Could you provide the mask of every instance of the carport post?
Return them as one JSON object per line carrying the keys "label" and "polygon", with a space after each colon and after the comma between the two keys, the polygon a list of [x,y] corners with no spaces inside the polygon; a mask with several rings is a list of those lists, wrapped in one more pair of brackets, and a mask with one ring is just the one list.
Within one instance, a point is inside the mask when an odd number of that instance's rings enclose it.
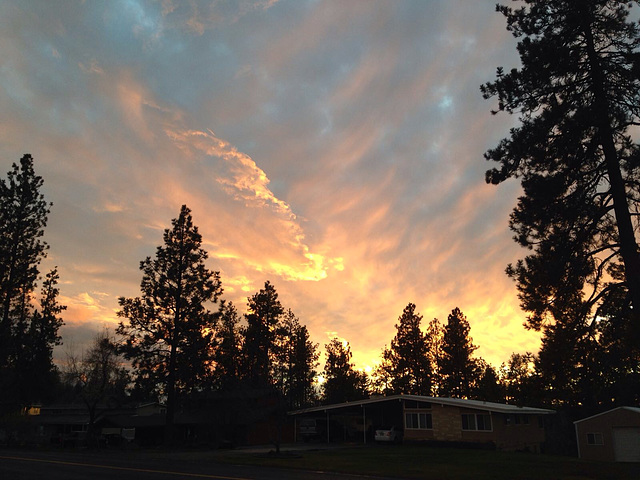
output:
{"label": "carport post", "polygon": [[329,416],[329,412],[330,411],[326,410],[327,428],[327,444],[331,443],[330,442],[330,427]]}
{"label": "carport post", "polygon": [[363,432],[364,444],[366,444],[367,429],[366,426],[366,409],[364,405],[362,405],[363,415]]}

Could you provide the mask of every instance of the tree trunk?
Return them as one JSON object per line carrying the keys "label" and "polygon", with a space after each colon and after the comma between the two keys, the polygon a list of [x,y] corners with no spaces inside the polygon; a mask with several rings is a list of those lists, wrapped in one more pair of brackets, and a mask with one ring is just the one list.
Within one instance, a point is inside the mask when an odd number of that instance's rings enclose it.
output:
{"label": "tree trunk", "polygon": [[632,305],[632,332],[634,340],[640,340],[640,258],[632,221],[627,200],[626,190],[614,141],[608,103],[605,91],[603,73],[595,47],[593,35],[590,23],[585,29],[585,35],[587,42],[587,51],[593,79],[593,92],[595,100],[595,116],[598,120],[597,125],[600,143],[603,149],[610,185],[620,244],[620,255],[623,260],[625,279]]}

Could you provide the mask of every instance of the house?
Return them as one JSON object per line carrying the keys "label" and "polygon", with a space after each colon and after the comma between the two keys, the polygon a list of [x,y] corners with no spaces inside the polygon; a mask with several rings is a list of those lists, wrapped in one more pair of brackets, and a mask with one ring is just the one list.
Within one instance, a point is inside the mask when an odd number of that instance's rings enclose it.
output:
{"label": "house", "polygon": [[[521,450],[540,452],[545,440],[545,418],[556,412],[552,410],[454,398],[441,398],[411,395],[395,395],[386,397],[378,397],[365,400],[314,407],[288,413],[296,419],[296,425],[302,424],[307,432],[312,421],[314,434],[325,441],[356,441],[365,443],[373,440],[373,432],[376,427],[393,425],[404,430],[404,442],[424,442],[482,446],[510,451]],[[309,439],[300,437],[300,428],[296,428],[297,441]]]}
{"label": "house", "polygon": [[634,462],[640,462],[640,407],[618,407],[593,416],[582,419],[574,422],[579,457],[583,459],[603,461]]}

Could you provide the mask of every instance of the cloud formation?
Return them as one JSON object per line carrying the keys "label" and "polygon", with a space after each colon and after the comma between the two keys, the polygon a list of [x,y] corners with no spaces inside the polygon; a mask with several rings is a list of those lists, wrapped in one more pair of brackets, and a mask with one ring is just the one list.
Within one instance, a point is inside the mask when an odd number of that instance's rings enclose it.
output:
{"label": "cloud formation", "polygon": [[89,338],[88,331],[116,323],[117,298],[139,294],[139,261],[153,254],[182,204],[188,205],[202,234],[211,269],[220,270],[226,297],[243,310],[247,298],[270,279],[285,306],[291,308],[322,346],[335,336],[349,341],[359,367],[372,366],[395,333],[394,326],[406,303],[416,303],[426,322],[435,316],[444,322],[454,306],[466,313],[479,354],[496,366],[512,353],[538,349],[538,335],[524,330],[513,283],[504,275],[504,267],[523,254],[511,240],[506,221],[520,190],[514,182],[497,187],[485,185],[483,153],[505,135],[515,119],[490,116],[491,103],[482,100],[478,86],[494,77],[496,65],[517,66],[514,44],[490,0],[328,2],[313,0],[190,2],[130,0],[107,2],[52,2],[44,1],[0,3],[0,163],[4,172],[27,151],[35,156],[37,172],[45,178],[45,196],[54,204],[46,234],[51,249],[47,265],[59,265],[66,311],[65,341]]}

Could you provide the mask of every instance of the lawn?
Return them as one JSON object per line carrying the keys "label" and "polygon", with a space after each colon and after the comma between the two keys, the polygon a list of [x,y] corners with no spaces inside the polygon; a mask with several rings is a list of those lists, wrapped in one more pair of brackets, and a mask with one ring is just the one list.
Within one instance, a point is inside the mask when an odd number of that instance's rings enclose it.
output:
{"label": "lawn", "polygon": [[571,480],[638,480],[640,476],[640,464],[618,464],[581,461],[575,458],[534,454],[429,447],[417,445],[385,446],[337,448],[302,451],[296,456],[277,458],[263,454],[253,454],[239,451],[217,452],[215,456],[217,461],[235,463],[303,469],[410,478],[427,478],[435,480],[524,480],[528,479]]}

